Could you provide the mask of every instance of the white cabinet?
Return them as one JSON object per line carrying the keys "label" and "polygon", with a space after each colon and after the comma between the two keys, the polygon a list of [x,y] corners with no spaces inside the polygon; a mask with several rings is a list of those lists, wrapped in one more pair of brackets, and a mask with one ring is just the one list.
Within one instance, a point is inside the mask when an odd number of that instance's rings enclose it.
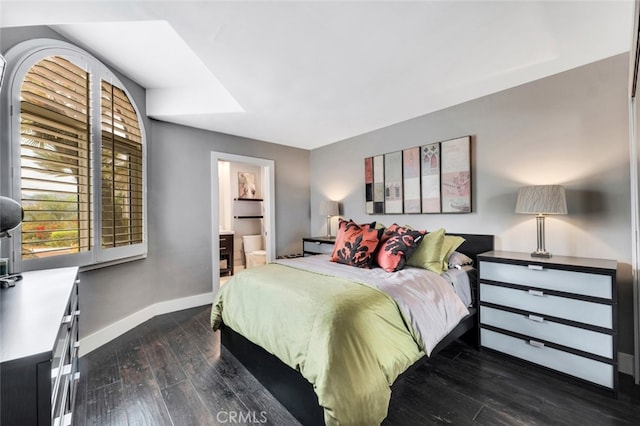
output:
{"label": "white cabinet", "polygon": [[501,352],[541,366],[599,388],[617,396],[617,327],[616,274],[617,262],[612,260],[556,256],[549,259],[531,258],[529,254],[495,251],[478,255],[480,277],[479,300],[480,346]]}

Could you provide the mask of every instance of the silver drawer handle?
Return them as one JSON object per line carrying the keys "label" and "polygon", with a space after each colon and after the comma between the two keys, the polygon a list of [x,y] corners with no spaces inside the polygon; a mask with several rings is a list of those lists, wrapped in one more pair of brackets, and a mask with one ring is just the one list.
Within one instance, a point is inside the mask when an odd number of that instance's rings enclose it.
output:
{"label": "silver drawer handle", "polygon": [[222,246],[221,245],[220,250],[224,250],[227,248]]}
{"label": "silver drawer handle", "polygon": [[72,422],[72,413],[67,413],[60,417],[56,417],[53,421],[53,425],[56,426],[70,426]]}
{"label": "silver drawer handle", "polygon": [[533,346],[537,348],[544,348],[544,343],[532,340],[530,340],[528,341],[529,345]]}
{"label": "silver drawer handle", "polygon": [[320,242],[316,241],[317,242],[313,242],[315,243],[313,244],[320,245]]}
{"label": "silver drawer handle", "polygon": [[542,271],[544,268],[542,266],[538,265],[528,265],[528,268],[531,270],[535,270]]}
{"label": "silver drawer handle", "polygon": [[539,296],[544,296],[544,295],[543,291],[536,290],[530,289],[529,288],[528,292],[530,295]]}
{"label": "silver drawer handle", "polygon": [[533,321],[541,323],[544,322],[544,318],[540,316],[533,315],[529,314],[531,315],[528,315],[528,318]]}
{"label": "silver drawer handle", "polygon": [[65,364],[61,369],[61,374],[63,375],[67,375],[71,374],[72,370],[72,364]]}
{"label": "silver drawer handle", "polygon": [[72,314],[63,317],[61,323],[62,324],[70,324],[72,321],[74,316],[79,316],[80,314],[80,310],[76,310],[72,312],[70,313]]}
{"label": "silver drawer handle", "polygon": [[51,371],[51,375],[52,379],[57,377],[59,375],[67,375],[71,373],[72,369],[72,365],[70,364],[66,364],[62,366],[57,368],[53,368]]}

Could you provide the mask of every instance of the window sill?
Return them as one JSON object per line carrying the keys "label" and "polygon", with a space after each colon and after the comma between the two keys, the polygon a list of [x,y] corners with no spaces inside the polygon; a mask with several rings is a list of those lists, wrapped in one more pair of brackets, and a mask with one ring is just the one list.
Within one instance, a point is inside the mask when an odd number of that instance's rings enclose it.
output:
{"label": "window sill", "polygon": [[139,260],[146,259],[147,255],[145,252],[145,254],[137,255],[119,259],[89,265],[83,266],[79,268],[79,272],[85,272],[103,268],[117,265],[131,262]]}

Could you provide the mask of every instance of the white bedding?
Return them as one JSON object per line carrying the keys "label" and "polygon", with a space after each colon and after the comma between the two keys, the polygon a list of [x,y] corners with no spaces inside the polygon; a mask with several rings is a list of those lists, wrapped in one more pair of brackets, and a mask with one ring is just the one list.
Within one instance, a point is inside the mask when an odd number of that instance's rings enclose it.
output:
{"label": "white bedding", "polygon": [[467,307],[472,306],[473,300],[470,281],[468,272],[472,270],[473,266],[462,266],[460,267],[452,268],[446,271],[441,276],[450,283],[456,293]]}
{"label": "white bedding", "polygon": [[392,297],[396,302],[406,321],[411,324],[419,339],[418,343],[427,355],[430,355],[433,349],[469,312],[464,303],[456,294],[451,284],[438,274],[424,269],[408,267],[396,272],[390,273],[380,268],[366,269],[345,265],[330,261],[329,255],[316,255],[293,259],[282,259],[275,262],[288,266],[321,274],[343,278],[379,289]]}

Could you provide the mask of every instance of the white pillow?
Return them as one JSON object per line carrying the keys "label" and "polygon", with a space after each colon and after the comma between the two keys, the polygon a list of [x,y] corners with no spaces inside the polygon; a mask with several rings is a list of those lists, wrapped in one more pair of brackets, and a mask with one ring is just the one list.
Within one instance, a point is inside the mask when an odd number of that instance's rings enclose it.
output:
{"label": "white pillow", "polygon": [[473,265],[473,260],[464,254],[457,251],[453,251],[448,260],[448,268],[455,268],[466,265]]}

